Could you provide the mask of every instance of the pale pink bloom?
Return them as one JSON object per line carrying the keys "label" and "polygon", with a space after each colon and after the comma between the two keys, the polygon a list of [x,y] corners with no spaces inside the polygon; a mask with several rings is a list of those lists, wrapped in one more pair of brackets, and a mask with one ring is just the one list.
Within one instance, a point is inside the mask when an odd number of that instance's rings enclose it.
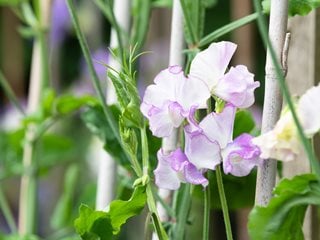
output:
{"label": "pale pink bloom", "polygon": [[203,81],[207,84],[210,90],[211,94],[217,96],[225,101],[230,103],[239,108],[249,108],[254,102],[254,90],[261,85],[260,83],[254,81],[254,75],[248,71],[247,66],[240,65],[233,67],[226,73],[228,65],[236,49],[236,44],[229,42],[212,43],[209,48],[197,54],[191,64],[189,77],[191,76]]}
{"label": "pale pink bloom", "polygon": [[148,86],[145,92],[141,106],[141,110],[145,117],[148,117],[150,128],[153,134],[158,137],[165,137],[169,136],[174,128],[177,128],[181,125],[185,118],[189,118],[190,114],[194,112],[195,109],[206,108],[206,102],[210,95],[209,91],[205,83],[202,82],[193,78],[189,78],[185,77],[181,67],[179,66],[172,66],[160,72],[154,80],[155,84]]}

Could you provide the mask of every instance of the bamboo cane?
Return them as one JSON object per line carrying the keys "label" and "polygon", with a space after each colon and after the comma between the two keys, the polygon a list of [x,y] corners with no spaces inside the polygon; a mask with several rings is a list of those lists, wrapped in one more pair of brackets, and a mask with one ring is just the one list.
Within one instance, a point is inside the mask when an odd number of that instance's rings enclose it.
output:
{"label": "bamboo cane", "polygon": [[[114,199],[115,195],[115,191],[117,172],[117,167],[116,163],[112,157],[107,153],[103,150],[101,150],[101,157],[99,161],[99,166],[97,184],[96,209],[101,210],[105,209],[110,202]],[[130,0],[118,0],[114,2],[114,13],[116,20],[118,24],[121,29],[127,32],[129,31],[130,23]],[[108,106],[117,102],[115,90],[110,80],[108,79],[106,99]],[[114,49],[119,46],[117,34],[115,29],[113,28],[111,31],[110,49]],[[110,54],[109,63],[115,70],[119,70],[121,66],[117,60]]]}
{"label": "bamboo cane", "polygon": [[[266,73],[265,78],[265,91],[261,132],[265,133],[272,129],[279,118],[282,106],[282,97],[277,78],[276,70],[273,64],[269,50],[268,49],[265,70]],[[282,62],[283,50],[287,28],[288,14],[288,0],[272,0],[271,5],[269,25],[269,35],[271,43],[277,55],[277,59],[280,63]],[[256,197],[255,204],[263,206],[267,205],[272,196],[272,191],[275,185],[277,165],[276,160],[272,159],[268,159],[263,161],[260,167],[258,167],[258,171],[256,189]]]}

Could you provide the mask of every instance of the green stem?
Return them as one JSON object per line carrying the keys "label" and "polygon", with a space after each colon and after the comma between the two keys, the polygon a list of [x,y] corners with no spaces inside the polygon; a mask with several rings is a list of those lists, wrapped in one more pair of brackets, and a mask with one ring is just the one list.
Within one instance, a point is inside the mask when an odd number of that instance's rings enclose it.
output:
{"label": "green stem", "polygon": [[9,227],[12,233],[17,233],[17,227],[15,223],[14,218],[8,203],[6,198],[5,197],[1,185],[0,188],[0,209],[2,209],[3,215],[8,224]]}
{"label": "green stem", "polygon": [[183,240],[184,238],[187,220],[189,214],[189,210],[191,205],[191,195],[190,193],[191,189],[191,185],[189,184],[185,184],[185,185],[180,187],[179,193],[181,194],[181,197],[178,196],[179,199],[175,202],[180,205],[175,207],[175,209],[177,213],[177,222],[173,231],[174,235],[174,239],[179,240]]}
{"label": "green stem", "polygon": [[[202,239],[205,240],[209,240],[209,235],[210,217],[210,201],[211,197],[210,190],[210,186],[208,185],[205,190],[204,193],[204,216],[203,229],[203,235]],[[208,177],[208,174],[207,175]]]}
{"label": "green stem", "polygon": [[[167,235],[161,223],[158,213],[155,200],[153,195],[151,183],[149,180],[146,187],[147,201],[147,202],[149,210],[151,213],[152,220],[157,234],[160,240],[164,240],[168,239]],[[144,123],[142,128],[140,130],[141,137],[142,151],[143,176],[144,175],[148,176],[149,164],[149,158],[148,141],[146,133],[146,124]]]}
{"label": "green stem", "polygon": [[221,166],[219,164],[216,168],[216,177],[218,188],[221,205],[222,208],[225,225],[227,238],[229,240],[233,240],[231,227],[229,213],[226,198],[223,183],[221,170]]}
{"label": "green stem", "polygon": [[243,17],[228,24],[216,30],[204,37],[200,40],[199,45],[200,48],[204,47],[220,37],[232,31],[249,23],[257,19],[258,17],[258,13],[254,13],[247,16]]}
{"label": "green stem", "polygon": [[8,98],[17,109],[24,115],[25,115],[25,112],[19,102],[13,91],[2,73],[1,69],[0,72],[0,86],[3,88],[4,92]]}
{"label": "green stem", "polygon": [[262,3],[258,0],[254,0],[254,6],[258,15],[258,20],[257,18],[258,23],[259,31],[266,49],[270,51],[271,58],[276,71],[277,77],[278,82],[283,95],[291,112],[294,122],[297,128],[300,139],[303,145],[308,157],[313,172],[320,178],[320,166],[318,161],[312,149],[312,147],[305,135],[302,127],[300,123],[293,103],[290,96],[287,85],[286,86],[285,80],[281,66],[277,59],[276,54],[272,45],[269,38],[267,28],[266,22],[260,5]]}
{"label": "green stem", "polygon": [[[83,53],[84,57],[89,69],[90,76],[91,76],[94,87],[98,95],[100,101],[102,105],[103,110],[106,117],[107,121],[110,126],[112,131],[120,145],[123,147],[119,134],[118,127],[110,109],[107,105],[105,99],[106,99],[102,90],[101,84],[93,65],[93,61],[92,60],[87,42],[81,30],[78,18],[76,14],[75,8],[73,2],[73,0],[67,0],[67,4],[68,8],[72,21],[74,27]],[[126,156],[129,160],[130,159],[126,151],[125,150]]]}
{"label": "green stem", "polygon": [[185,0],[180,0],[181,6],[183,13],[186,26],[187,29],[189,33],[192,43],[192,44],[196,44],[197,43],[197,39],[196,34],[192,25],[190,17],[189,17],[187,5],[186,6]]}

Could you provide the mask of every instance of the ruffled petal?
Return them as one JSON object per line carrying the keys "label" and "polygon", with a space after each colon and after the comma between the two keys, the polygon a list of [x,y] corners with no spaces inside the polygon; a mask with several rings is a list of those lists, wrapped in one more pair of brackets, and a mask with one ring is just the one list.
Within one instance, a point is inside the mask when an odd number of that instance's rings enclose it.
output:
{"label": "ruffled petal", "polygon": [[146,90],[143,99],[143,103],[150,104],[159,108],[162,108],[167,101],[176,102],[177,98],[176,93],[179,92],[186,80],[186,78],[180,66],[172,66],[162,71],[156,76],[154,80],[155,84],[148,86]]}
{"label": "ruffled petal", "polygon": [[183,108],[182,110],[181,104],[180,106],[177,102],[173,102],[168,105],[168,113],[174,127],[177,128],[180,126],[184,119],[183,112]]}
{"label": "ruffled petal", "polygon": [[232,139],[234,121],[236,109],[234,106],[230,105],[226,105],[224,109],[221,113],[214,113],[214,112],[208,115],[201,121],[199,125],[202,130],[203,130],[205,135],[213,142],[218,142],[221,148],[224,148]]}
{"label": "ruffled petal", "polygon": [[310,88],[300,99],[298,105],[298,112],[305,134],[309,136],[310,137],[312,136],[320,130],[320,87],[318,84],[318,86]]}
{"label": "ruffled petal", "polygon": [[185,165],[184,170],[184,174],[186,182],[188,182],[192,184],[198,185],[200,184],[204,187],[206,187],[207,186],[209,182],[208,181],[203,175],[193,164],[189,163]]}
{"label": "ruffled petal", "polygon": [[259,147],[252,143],[252,136],[248,134],[242,134],[233,141],[233,142],[228,144],[226,148],[222,150],[223,162],[223,168],[226,175],[230,173],[235,176],[239,176],[239,177],[248,175],[254,167],[259,165],[261,160],[259,159],[260,151]]}
{"label": "ruffled petal", "polygon": [[221,161],[220,148],[218,143],[210,140],[209,138],[200,131],[188,132],[188,128],[185,128],[185,152],[190,162],[194,165],[199,169],[210,169],[214,170],[216,165],[218,165]]}
{"label": "ruffled petal", "polygon": [[190,69],[190,73],[189,75],[197,78],[205,82],[208,86],[210,90],[217,85],[219,79],[223,76],[230,61],[236,49],[236,44],[229,42],[220,42],[218,43],[213,43],[205,50],[197,54],[191,64]]}
{"label": "ruffled petal", "polygon": [[176,172],[171,167],[170,161],[169,163],[168,160],[168,155],[164,155],[162,149],[160,149],[157,154],[158,159],[158,163],[157,167],[154,171],[155,177],[155,182],[158,187],[171,190],[175,190],[179,188],[180,186],[180,182],[181,182]]}
{"label": "ruffled petal", "polygon": [[259,82],[254,82],[254,75],[248,71],[247,66],[239,65],[231,68],[229,72],[222,77],[219,81],[216,87],[214,88],[213,93],[217,96],[239,108],[245,108],[249,107],[253,104],[255,99],[254,96],[254,90],[261,85]]}

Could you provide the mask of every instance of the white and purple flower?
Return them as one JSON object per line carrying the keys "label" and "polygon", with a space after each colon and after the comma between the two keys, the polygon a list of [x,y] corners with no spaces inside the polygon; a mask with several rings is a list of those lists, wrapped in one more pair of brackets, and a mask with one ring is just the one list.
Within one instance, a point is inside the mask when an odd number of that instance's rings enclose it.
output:
{"label": "white and purple flower", "polygon": [[155,84],[148,86],[145,92],[141,106],[141,110],[145,117],[148,117],[150,128],[153,134],[158,137],[165,137],[170,136],[174,128],[177,128],[181,125],[185,118],[189,118],[190,114],[194,113],[194,109],[206,108],[206,102],[210,95],[209,90],[205,84],[197,79],[185,77],[182,68],[179,66],[171,66],[158,74],[154,80]]}
{"label": "white and purple flower", "polygon": [[157,154],[158,160],[158,165],[154,172],[156,185],[161,188],[172,190],[177,190],[180,186],[181,182],[183,183],[187,182],[192,184],[199,185],[200,184],[205,187],[208,185],[208,181],[202,174],[202,172],[197,169],[193,164],[189,162],[186,155],[184,154],[180,148],[179,148],[174,151],[168,154],[164,153],[163,149],[160,149]]}
{"label": "white and purple flower", "polygon": [[258,147],[252,143],[252,137],[248,134],[243,134],[241,135],[233,141],[232,140],[233,126],[236,108],[231,105],[227,105],[221,113],[212,113],[207,116],[200,122],[198,127],[189,125],[185,127],[185,153],[191,163],[195,165],[199,169],[209,169],[214,170],[216,166],[222,162],[224,171],[226,174],[230,173],[236,176],[244,176],[249,174],[252,169],[260,163],[259,157],[260,151]]}
{"label": "white and purple flower", "polygon": [[254,90],[261,85],[259,82],[254,81],[254,75],[248,71],[247,67],[243,65],[239,65],[235,67],[231,67],[229,71],[225,73],[229,63],[237,47],[234,43],[222,41],[224,42],[212,43],[209,48],[197,54],[191,64],[189,76],[194,77],[203,81],[206,83],[210,90],[211,94],[216,96],[227,102],[228,102],[239,108],[249,108],[254,102]]}

